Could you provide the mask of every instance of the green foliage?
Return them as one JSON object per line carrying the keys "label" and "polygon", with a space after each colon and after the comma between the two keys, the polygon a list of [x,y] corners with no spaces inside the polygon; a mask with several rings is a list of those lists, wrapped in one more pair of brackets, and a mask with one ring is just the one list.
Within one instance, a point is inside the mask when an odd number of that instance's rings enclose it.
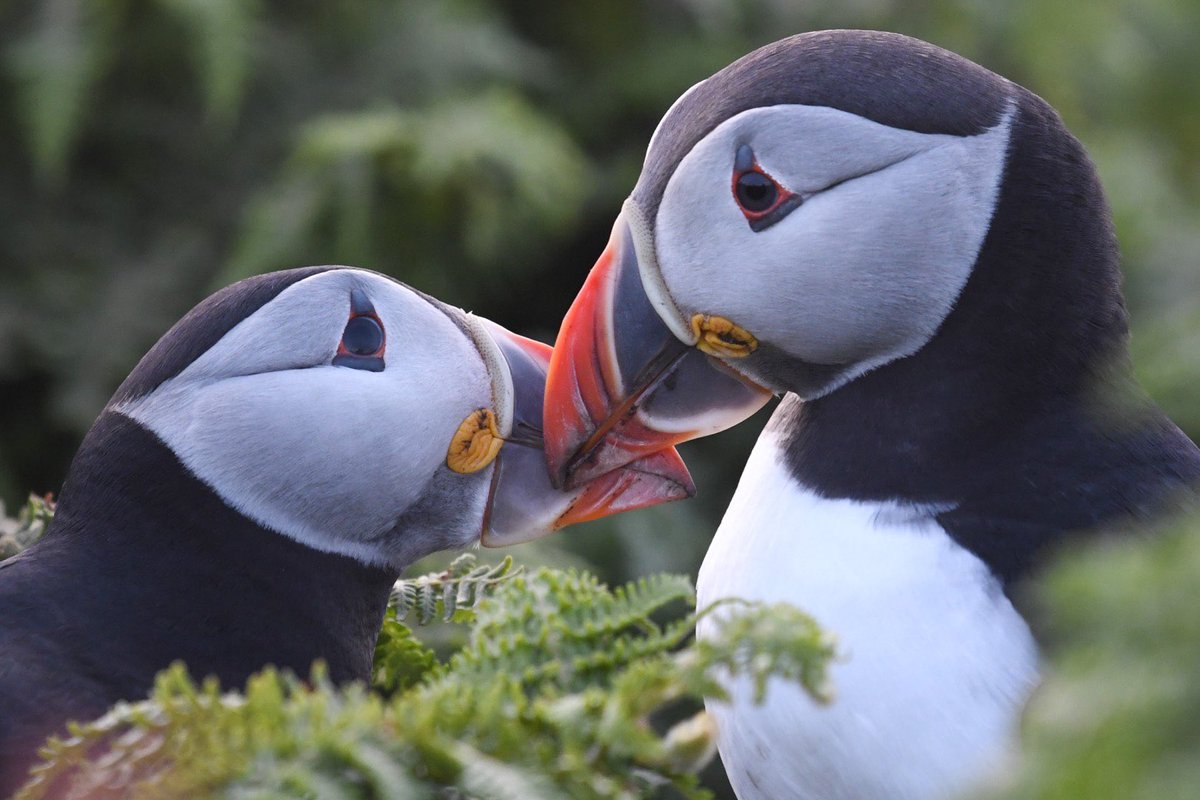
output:
{"label": "green foliage", "polygon": [[654,618],[695,598],[691,582],[679,576],[656,576],[611,591],[587,574],[540,569],[530,575],[510,572],[510,564],[476,568],[470,556],[459,558],[451,570],[400,583],[396,596],[402,607],[423,608],[423,595],[457,598],[449,616],[469,628],[467,643],[441,664],[390,611],[377,651],[372,690],[332,687],[319,667],[308,682],[268,670],[251,679],[243,693],[223,693],[212,680],[196,685],[179,664],[161,674],[149,701],[119,705],[97,722],[73,725],[68,738],[48,743],[34,777],[17,798],[35,800],[57,793],[79,798],[441,798],[640,798],[670,790],[689,799],[706,797],[695,775],[713,756],[713,724],[702,711],[670,727],[658,720],[662,713],[715,691],[717,674],[744,674],[762,685],[772,675],[800,681],[819,701],[824,699],[825,664],[833,654],[831,643],[809,618],[788,607],[743,605],[733,616],[726,607],[713,638],[688,643],[696,613],[661,624]]}
{"label": "green foliage", "polygon": [[[1200,328],[1195,311],[1200,290],[1200,91],[1199,4],[1191,0],[1015,0],[1006,4],[959,0],[779,3],[774,0],[721,0],[503,3],[498,0],[368,0],[358,3],[274,3],[256,0],[14,0],[0,4],[0,275],[0,493],[12,508],[26,488],[55,490],[86,427],[143,352],[183,313],[221,283],[254,272],[313,263],[351,263],[379,270],[547,341],[600,249],[622,199],[633,186],[653,126],[675,98],[696,81],[758,45],[803,30],[844,26],[898,30],[953,49],[1032,88],[1057,107],[1097,163],[1116,216],[1134,328],[1135,364],[1146,387],[1194,439],[1200,435]],[[537,562],[553,547],[613,582],[651,570],[694,571],[728,499],[756,432],[752,422],[688,447],[687,459],[702,493],[696,500],[591,524],[596,534],[569,534],[522,548],[520,561]],[[402,693],[436,672],[423,645],[389,622],[376,689]],[[37,526],[0,521],[0,557],[28,544]],[[449,624],[461,649],[468,625]]]}
{"label": "green foliage", "polygon": [[460,621],[471,620],[470,610],[491,590],[520,572],[513,569],[513,558],[505,557],[498,565],[477,565],[474,553],[463,553],[455,558],[445,570],[398,581],[393,590],[390,603],[398,619],[403,622],[411,612],[416,611],[418,624],[426,625],[439,614],[445,622],[456,618]]}
{"label": "green foliage", "polygon": [[306,123],[298,132],[294,149],[280,177],[253,201],[227,268],[214,280],[214,288],[254,274],[303,261],[330,229],[336,231],[335,249],[344,261],[366,265],[388,261],[380,249],[390,245],[415,257],[407,266],[405,277],[432,292],[447,276],[433,254],[420,253],[422,243],[442,247],[394,227],[398,215],[421,215],[429,225],[459,236],[469,262],[484,263],[537,252],[537,244],[575,221],[586,183],[587,165],[574,143],[517,93],[495,90],[480,95],[444,98],[417,109],[378,107],[351,113],[328,114]]}
{"label": "green foliage", "polygon": [[263,33],[259,28],[260,0],[159,0],[163,10],[177,19],[186,32],[185,40],[190,49],[196,72],[203,84],[206,111],[213,121],[226,126],[234,121],[244,95],[252,61],[254,42]]}
{"label": "green foliage", "polygon": [[[150,701],[119,705],[97,722],[72,726],[69,739],[51,741],[44,750],[46,761],[18,798],[49,797],[52,790],[68,797],[93,798],[253,797],[257,796],[322,797],[354,796],[355,784],[345,779],[348,772],[377,789],[403,788],[399,770],[378,758],[384,714],[383,701],[356,688],[337,692],[317,669],[310,685],[268,670],[250,680],[244,695],[222,694],[214,680],[195,685],[180,664],[160,674]],[[103,760],[88,761],[97,742],[109,749]],[[380,796],[414,796],[399,792]]]}
{"label": "green foliage", "polygon": [[[1200,344],[1194,335],[1200,244],[1200,47],[1200,4],[1186,0],[1119,0],[1082,7],[1075,0],[805,2],[726,0],[501,3],[497,0],[368,0],[358,3],[273,3],[257,0],[15,0],[0,4],[0,275],[0,494],[12,508],[26,490],[55,491],[84,430],[139,357],[179,317],[218,285],[255,272],[318,263],[350,263],[379,270],[541,340],[549,339],[605,239],[622,198],[631,190],[655,122],[684,89],[753,47],[798,31],[838,26],[898,30],[955,50],[1032,88],[1056,106],[1095,158],[1116,213],[1137,347],[1135,363],[1151,394],[1196,438],[1200,423],[1192,397],[1200,376]],[[688,572],[698,564],[707,542],[690,532],[714,529],[754,436],[753,423],[689,447],[688,462],[703,489],[696,503],[599,523],[604,538],[572,537],[565,546],[609,580],[621,581],[652,568]],[[637,529],[656,523],[649,540]]]}
{"label": "green foliage", "polygon": [[375,647],[371,689],[386,697],[411,688],[421,681],[434,670],[438,663],[436,655],[433,650],[415,637],[411,629],[390,615],[385,620]]}
{"label": "green foliage", "polygon": [[0,561],[15,555],[31,545],[40,537],[53,516],[54,510],[54,502],[51,496],[41,497],[30,495],[26,504],[18,513],[16,518],[8,518],[2,501],[0,501]]}
{"label": "green foliage", "polygon": [[1029,706],[1023,733],[1023,764],[1003,797],[1042,800],[1191,800],[1200,786],[1200,613],[1200,516],[1136,537],[1071,553],[1051,575],[1041,590],[1054,655],[1044,683]]}
{"label": "green foliage", "polygon": [[26,131],[26,140],[34,166],[43,181],[57,183],[64,179],[68,155],[81,131],[93,89],[110,57],[112,20],[108,12],[113,4],[90,4],[82,0],[58,0],[41,4],[35,22],[26,35],[10,46],[5,54],[8,67],[17,88],[17,99]]}

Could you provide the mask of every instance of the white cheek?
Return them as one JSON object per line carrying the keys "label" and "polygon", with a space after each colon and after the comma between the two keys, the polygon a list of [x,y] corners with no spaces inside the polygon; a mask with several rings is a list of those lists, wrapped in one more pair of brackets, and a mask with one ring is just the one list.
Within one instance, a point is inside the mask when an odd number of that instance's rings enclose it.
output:
{"label": "white cheek", "polygon": [[[425,510],[423,520],[443,531],[462,520],[439,518],[443,510],[436,497],[424,497],[428,484],[444,463],[452,434],[471,412],[492,402],[491,382],[474,345],[445,314],[405,288],[377,276],[348,272],[331,274],[320,283],[274,302],[241,324],[183,372],[150,394],[116,409],[153,431],[174,451],[186,467],[232,507],[260,524],[320,550],[337,552],[376,564],[388,563],[397,543],[387,540],[399,518],[419,503]],[[387,332],[386,369],[376,372],[328,365],[348,314],[349,287],[365,285]],[[444,509],[446,514],[470,515],[461,498]],[[298,351],[309,359],[301,368],[289,368]],[[275,360],[262,363],[271,351]]]}
{"label": "white cheek", "polygon": [[[686,316],[698,312],[725,315],[782,351],[811,363],[853,365],[852,375],[915,351],[931,337],[950,310],[968,278],[990,222],[1008,141],[1007,120],[988,133],[968,138],[895,132],[854,117],[840,162],[832,149],[826,158],[808,158],[837,143],[836,128],[828,125],[830,109],[818,109],[815,125],[801,113],[809,138],[768,146],[752,145],[766,167],[789,186],[818,185],[851,174],[870,173],[817,193],[779,223],[758,233],[752,231],[731,196],[732,153],[748,133],[740,128],[704,141],[686,158],[668,186],[659,214],[656,235],[661,272],[674,299]],[[883,130],[873,138],[865,134],[863,125]],[[867,149],[855,161],[854,148]],[[802,164],[796,152],[808,153]]]}
{"label": "white cheek", "polygon": [[350,271],[335,271],[320,274],[292,285],[258,312],[244,319],[212,347],[191,363],[182,374],[192,381],[217,380],[235,374],[243,375],[302,368],[330,360],[335,352],[339,334],[349,315],[349,294],[351,286],[358,285]]}
{"label": "white cheek", "polygon": [[401,373],[372,373],[339,367],[325,367],[232,378],[205,386],[186,386],[158,393],[130,413],[161,436],[186,466],[233,507],[267,527],[322,550],[331,550],[377,562],[384,560],[382,552],[362,551],[366,544],[389,531],[402,513],[418,501],[436,470],[444,461],[451,435],[462,419],[486,397],[486,386],[469,386],[444,375],[437,384],[408,379]]}
{"label": "white cheek", "polygon": [[[311,528],[313,532],[348,537],[370,537],[388,529],[402,510],[414,502],[445,453],[431,446],[436,438],[448,443],[450,431],[432,431],[419,392],[410,387],[390,386],[374,374],[334,367],[321,367],[307,372],[277,373],[225,381],[197,394],[189,435],[177,451],[183,460],[197,465],[223,496],[239,498],[244,511],[254,511],[281,531]],[[388,423],[394,420],[405,420],[402,426]]]}

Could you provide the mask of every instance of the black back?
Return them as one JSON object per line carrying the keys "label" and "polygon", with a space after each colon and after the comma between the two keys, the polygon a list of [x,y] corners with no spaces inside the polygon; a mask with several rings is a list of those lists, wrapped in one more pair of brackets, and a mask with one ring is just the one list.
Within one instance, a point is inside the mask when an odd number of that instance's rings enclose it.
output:
{"label": "black back", "polygon": [[368,566],[343,556],[319,552],[261,527],[233,510],[184,468],[172,451],[147,430],[118,413],[105,412],[90,431],[72,464],[52,526],[35,546],[0,567],[0,798],[19,786],[38,744],[70,719],[93,719],[118,700],[145,698],[156,672],[181,659],[195,676],[216,675],[225,687],[241,687],[250,674],[270,663],[306,676],[314,659],[325,659],[334,681],[367,680],[377,633],[396,572]]}

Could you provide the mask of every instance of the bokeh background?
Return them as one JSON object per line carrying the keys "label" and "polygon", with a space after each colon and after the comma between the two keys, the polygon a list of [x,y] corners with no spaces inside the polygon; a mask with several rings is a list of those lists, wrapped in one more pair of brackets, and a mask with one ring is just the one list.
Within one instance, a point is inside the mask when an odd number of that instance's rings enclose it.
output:
{"label": "bokeh background", "polygon": [[[79,440],[112,391],[159,335],[208,292],[251,274],[308,264],[343,263],[377,269],[537,339],[552,341],[560,318],[602,247],[659,118],[679,93],[747,51],[788,34],[837,26],[906,32],[952,49],[1036,91],[1057,107],[1098,165],[1116,216],[1134,325],[1136,367],[1147,389],[1195,439],[1200,434],[1200,3],[1195,0],[807,0],[605,0],[469,0],[335,3],[319,0],[0,0],[0,496],[11,511],[29,492],[56,491]],[[695,572],[765,414],[750,423],[684,449],[701,494],[690,502],[597,522],[523,549],[518,560],[584,564],[612,582],[658,570]]]}
{"label": "bokeh background", "polygon": [[[1196,0],[1013,0],[639,0],[466,0],[333,3],[314,0],[0,0],[0,496],[11,510],[28,492],[55,491],[82,435],[118,383],[162,332],[208,292],[254,273],[310,264],[341,263],[378,269],[535,338],[552,342],[560,318],[602,248],[658,119],[682,91],[747,51],[787,34],[830,27],[879,28],[912,34],[963,54],[1047,97],[1093,154],[1115,210],[1133,312],[1137,367],[1148,389],[1195,438],[1200,432],[1200,6]],[[697,500],[578,528],[536,551],[581,559],[612,580],[659,569],[695,569],[765,414],[748,424],[685,450],[701,492]]]}

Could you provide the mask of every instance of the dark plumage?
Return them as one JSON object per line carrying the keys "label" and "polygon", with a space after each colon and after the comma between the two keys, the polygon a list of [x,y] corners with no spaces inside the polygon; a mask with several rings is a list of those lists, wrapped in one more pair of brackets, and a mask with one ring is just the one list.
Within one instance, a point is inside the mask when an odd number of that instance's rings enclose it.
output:
{"label": "dark plumage", "polygon": [[42,539],[23,554],[0,564],[0,654],[0,797],[18,787],[38,745],[67,719],[94,719],[118,700],[144,697],[156,673],[177,659],[185,661],[193,675],[216,675],[224,686],[239,687],[251,673],[270,663],[306,676],[314,659],[325,659],[336,682],[368,678],[374,642],[396,571],[367,566],[345,556],[319,552],[262,527],[234,511],[182,466],[174,454],[146,429],[111,411],[98,419],[71,466],[54,521]]}

